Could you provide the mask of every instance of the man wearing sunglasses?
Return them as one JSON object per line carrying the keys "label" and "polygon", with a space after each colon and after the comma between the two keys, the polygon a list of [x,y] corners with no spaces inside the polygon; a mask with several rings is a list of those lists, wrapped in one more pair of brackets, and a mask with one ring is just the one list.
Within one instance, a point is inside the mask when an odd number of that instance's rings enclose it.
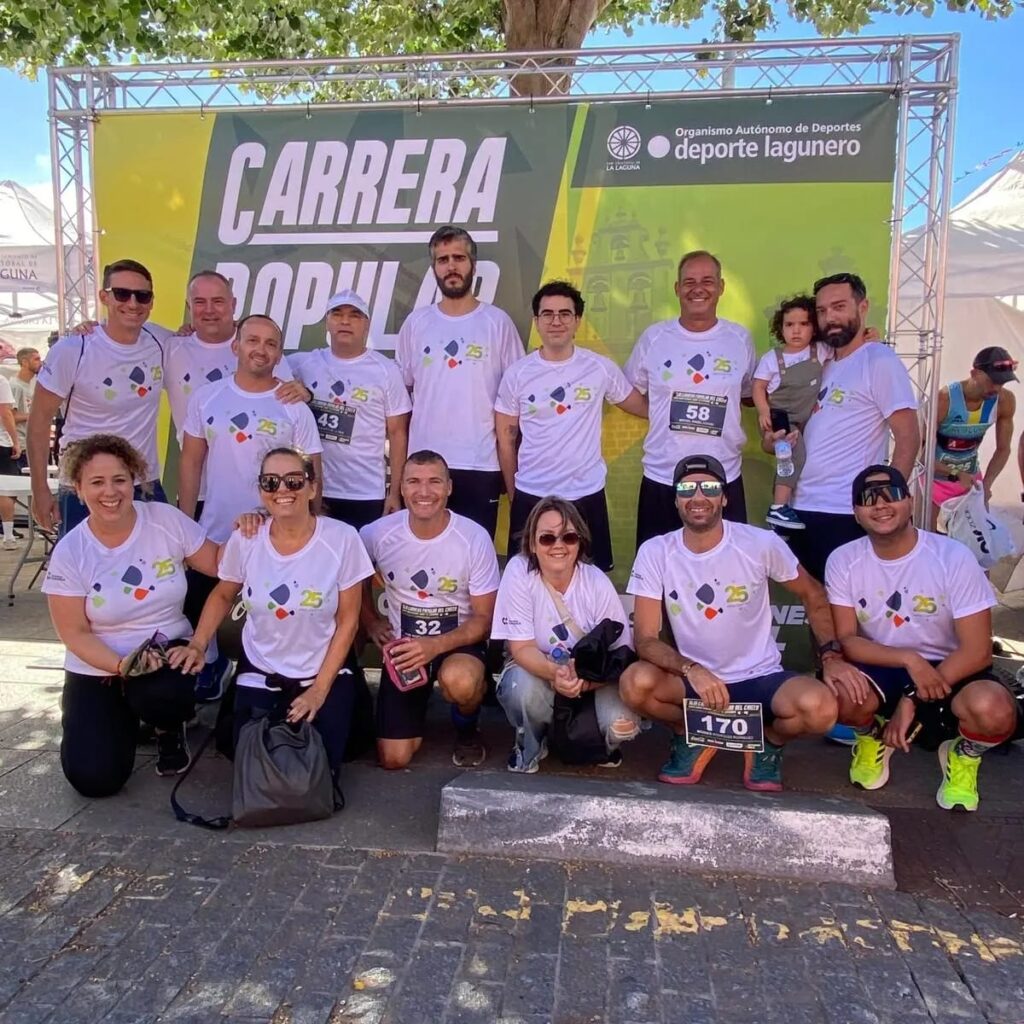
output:
{"label": "man wearing sunglasses", "polygon": [[[1016,374],[1017,364],[1004,347],[992,346],[983,349],[975,356],[969,378],[952,382],[940,389],[937,404],[937,428],[934,453],[935,464],[932,500],[932,529],[936,521],[939,507],[944,501],[963,495],[980,480],[983,485],[986,504],[991,498],[993,483],[1009,459],[1012,447],[1015,395],[1004,386],[1019,379]],[[982,477],[979,458],[981,444],[987,432],[995,425],[995,448]]]}
{"label": "man wearing sunglasses", "polygon": [[756,357],[750,333],[745,327],[717,316],[718,303],[726,289],[720,260],[704,250],[687,253],[680,260],[675,290],[681,312],[678,318],[653,324],[641,334],[624,368],[625,376],[649,402],[649,424],[643,450],[643,474],[637,504],[636,542],[638,547],[646,540],[677,528],[678,516],[672,482],[673,468],[679,459],[702,453],[713,455],[724,467],[727,475],[725,517],[734,522],[746,522],[741,453],[746,440],[741,420],[741,403],[750,400]]}
{"label": "man wearing sunglasses", "polygon": [[941,808],[975,811],[979,803],[977,779],[982,754],[1020,732],[1020,717],[1010,690],[993,677],[991,661],[991,609],[996,603],[991,586],[966,545],[936,534],[917,530],[912,523],[912,503],[904,474],[892,466],[872,465],[857,475],[851,487],[856,519],[868,535],[840,547],[829,557],[826,570],[827,590],[842,651],[867,674],[851,686],[839,691],[839,721],[856,729],[849,778],[854,785],[871,790],[883,787],[889,779],[891,755],[896,748],[908,753],[915,735],[927,749],[937,749],[943,779],[935,797]]}
{"label": "man wearing sunglasses", "polygon": [[[830,643],[835,635],[824,588],[803,569],[784,542],[774,532],[722,520],[727,498],[727,475],[720,461],[710,456],[696,455],[681,459],[672,475],[677,509],[683,528],[645,541],[637,553],[626,590],[634,596],[634,641],[639,661],[625,671],[619,684],[624,702],[639,714],[665,723],[673,733],[669,759],[658,774],[659,781],[682,786],[698,783],[716,749],[690,744],[685,737],[684,701],[698,697],[713,712],[739,702],[761,705],[764,752],[745,753],[744,786],[754,791],[777,791],[782,789],[782,754],[784,745],[800,735],[827,733],[837,718],[836,694],[854,685],[859,672],[836,651],[823,657],[823,683],[810,676],[784,670],[774,636],[769,591],[771,579],[782,584],[802,601],[815,634]],[[667,611],[675,645],[660,640],[664,607]]]}
{"label": "man wearing sunglasses", "polygon": [[311,457],[317,481],[321,476],[321,444],[311,410],[302,403],[284,404],[275,394],[280,382],[275,376],[275,369],[282,357],[282,334],[276,323],[265,315],[251,314],[239,322],[233,347],[237,358],[237,369],[230,377],[199,389],[189,400],[179,470],[179,509],[194,517],[204,470],[206,478],[206,495],[199,521],[210,539],[223,544],[231,533],[238,515],[260,507],[257,482],[261,460],[267,450],[280,447],[297,447]]}
{"label": "man wearing sunglasses", "polygon": [[539,288],[531,303],[542,346],[512,365],[503,375],[495,404],[498,453],[507,492],[511,500],[508,558],[518,553],[525,524],[532,508],[546,495],[557,495],[573,502],[591,531],[593,563],[606,572],[613,567],[608,509],[604,486],[608,470],[601,453],[602,420],[605,401],[639,417],[646,417],[647,403],[611,359],[575,345],[575,336],[585,308],[581,293],[566,281],[551,281]]}
{"label": "man wearing sunglasses", "polygon": [[62,453],[71,442],[102,432],[122,437],[141,453],[147,465],[147,481],[137,481],[136,500],[167,501],[159,480],[160,465],[157,448],[157,418],[163,382],[163,354],[168,331],[147,324],[154,300],[152,274],[139,262],[125,259],[104,266],[99,298],[106,311],[106,321],[91,327],[86,334],[62,337],[51,347],[40,371],[27,427],[28,453],[32,484],[33,515],[43,529],[52,529],[59,523],[62,536],[89,514],[72,489],[62,485],[56,500],[49,490],[47,479],[51,424],[63,407],[60,447]]}

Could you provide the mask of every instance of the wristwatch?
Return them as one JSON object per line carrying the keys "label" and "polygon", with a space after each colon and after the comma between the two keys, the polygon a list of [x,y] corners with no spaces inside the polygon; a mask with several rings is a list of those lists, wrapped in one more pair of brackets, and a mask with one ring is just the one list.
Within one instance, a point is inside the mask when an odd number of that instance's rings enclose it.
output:
{"label": "wristwatch", "polygon": [[828,654],[833,654],[838,656],[842,656],[843,652],[842,646],[838,640],[834,639],[818,645],[817,652],[819,658],[823,658]]}

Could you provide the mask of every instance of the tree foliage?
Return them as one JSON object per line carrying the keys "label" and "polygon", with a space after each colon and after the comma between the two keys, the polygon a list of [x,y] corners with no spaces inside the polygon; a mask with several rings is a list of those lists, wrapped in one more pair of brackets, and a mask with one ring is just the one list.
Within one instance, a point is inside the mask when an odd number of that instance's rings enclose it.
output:
{"label": "tree foliage", "polygon": [[[629,29],[644,22],[687,26],[711,9],[717,14],[717,39],[750,40],[773,25],[782,4],[764,0],[0,0],[0,64],[31,74],[46,64],[83,64],[122,60],[226,60],[337,57],[373,54],[417,54],[538,49],[578,48],[594,26]],[[828,35],[864,28],[877,13],[932,13],[935,0],[787,0],[788,13]],[[1015,0],[946,0],[950,9],[975,12],[990,19],[1010,14]]]}

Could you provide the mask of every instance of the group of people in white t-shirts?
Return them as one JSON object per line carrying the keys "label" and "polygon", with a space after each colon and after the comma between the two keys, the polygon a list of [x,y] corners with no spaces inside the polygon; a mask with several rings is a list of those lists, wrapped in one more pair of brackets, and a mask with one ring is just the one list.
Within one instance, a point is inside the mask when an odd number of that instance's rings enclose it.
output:
{"label": "group of people in white t-shirts", "polygon": [[[897,356],[866,333],[867,292],[856,274],[834,275],[779,311],[775,333],[783,348],[758,362],[749,331],[716,315],[725,284],[719,259],[704,250],[683,255],[675,288],[681,315],[645,330],[624,367],[574,343],[585,300],[570,282],[550,281],[531,300],[540,347],[528,355],[508,314],[475,298],[476,245],[466,231],[446,226],[429,243],[440,302],[414,311],[401,329],[394,361],[369,348],[369,306],[351,289],[332,296],[325,309],[326,347],[284,357],[281,330],[263,314],[237,318],[229,281],[203,270],[188,283],[189,327],[175,333],[149,323],[154,287],[146,267],[128,259],[105,267],[101,297],[107,318],[55,343],[41,370],[27,435],[35,518],[62,531],[45,584],[56,629],[67,647],[62,764],[71,783],[88,796],[114,793],[129,777],[140,721],[156,728],[157,772],[177,775],[190,765],[186,728],[197,700],[218,700],[232,671],[235,733],[249,716],[271,709],[318,727],[336,776],[351,740],[350,725],[362,675],[356,649],[366,640],[383,652],[374,731],[382,767],[406,768],[422,743],[434,683],[451,708],[456,766],[475,767],[487,758],[478,721],[488,682],[488,643],[505,641],[506,659],[495,693],[514,731],[508,770],[534,773],[551,747],[570,757],[575,728],[596,737],[588,762],[613,767],[646,721],[663,722],[672,734],[661,782],[696,784],[718,748],[690,735],[686,702],[699,699],[706,714],[746,708],[736,728],[760,735],[744,754],[744,783],[753,790],[781,790],[782,747],[795,736],[825,733],[839,720],[856,730],[849,777],[865,789],[886,783],[891,753],[915,737],[938,748],[942,769],[939,804],[975,809],[979,756],[1020,728],[1014,695],[991,675],[991,588],[964,548],[912,526],[909,478],[921,444],[913,388]],[[613,561],[600,432],[605,402],[648,421],[637,510],[637,551],[627,590],[636,600],[631,623],[606,573]],[[741,407],[756,400],[765,451],[782,441],[802,446],[796,485],[781,478],[769,518],[778,533],[746,525]],[[768,586],[774,579],[803,601],[821,658],[819,676],[784,671],[773,638]],[[156,451],[158,399],[166,389],[180,446],[177,510],[164,503]],[[245,611],[241,658],[234,668],[216,648],[217,628],[234,606]],[[55,501],[44,480],[50,420],[60,413],[64,479]],[[501,491],[512,499],[507,563],[501,572],[493,544]],[[894,439],[891,463],[881,463],[889,433]],[[666,613],[672,643],[660,639]]]}

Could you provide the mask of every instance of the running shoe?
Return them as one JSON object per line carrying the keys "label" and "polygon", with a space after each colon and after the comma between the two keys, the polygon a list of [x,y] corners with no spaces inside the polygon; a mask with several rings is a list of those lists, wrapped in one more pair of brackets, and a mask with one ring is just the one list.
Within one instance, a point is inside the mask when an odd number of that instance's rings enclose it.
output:
{"label": "running shoe", "polygon": [[850,747],[854,745],[856,734],[853,728],[849,726],[837,723],[825,735],[826,739],[838,744]]}
{"label": "running shoe", "polygon": [[230,676],[232,668],[230,660],[220,653],[215,661],[206,664],[196,677],[195,688],[195,698],[198,703],[209,703],[221,699]]}
{"label": "running shoe", "polygon": [[778,792],[782,790],[782,762],[783,748],[764,739],[764,752],[744,752],[743,785],[749,790],[760,792]]}
{"label": "running shoe", "polygon": [[191,755],[184,725],[174,730],[158,732],[156,736],[157,750],[156,773],[162,776],[169,776],[181,774],[186,771],[191,763]]}
{"label": "running shoe", "polygon": [[609,752],[606,760],[595,765],[600,768],[613,769],[620,767],[623,759],[621,750],[617,748]]}
{"label": "running shoe", "polygon": [[937,804],[944,809],[951,810],[959,807],[966,811],[972,812],[977,810],[979,802],[977,779],[981,758],[967,756],[959,752],[960,738],[945,741],[938,747],[938,756],[943,775],[943,781],[939,787],[936,796]]}
{"label": "running shoe", "polygon": [[676,785],[691,785],[699,783],[706,768],[717,752],[716,748],[696,746],[688,744],[684,736],[676,734],[671,741],[668,761],[662,766],[657,777],[660,782]]}
{"label": "running shoe", "polygon": [[880,738],[880,729],[884,723],[884,719],[877,719],[878,736],[874,732],[869,734],[856,733],[853,746],[849,775],[850,780],[853,785],[865,790],[876,790],[885,786],[889,779],[890,771],[890,761],[894,749],[886,745]]}
{"label": "running shoe", "polygon": [[452,757],[452,761],[455,766],[464,768],[480,766],[486,758],[486,748],[483,741],[475,718],[471,724],[459,727],[456,731],[456,737]]}
{"label": "running shoe", "polygon": [[804,523],[793,509],[787,504],[771,506],[766,516],[766,522],[773,527],[789,530],[802,530],[806,528]]}
{"label": "running shoe", "polygon": [[535,773],[539,770],[540,764],[548,755],[547,740],[543,739],[538,758],[531,764],[527,765],[524,760],[523,753],[518,745],[514,746],[507,759],[507,770],[514,773],[531,774]]}

